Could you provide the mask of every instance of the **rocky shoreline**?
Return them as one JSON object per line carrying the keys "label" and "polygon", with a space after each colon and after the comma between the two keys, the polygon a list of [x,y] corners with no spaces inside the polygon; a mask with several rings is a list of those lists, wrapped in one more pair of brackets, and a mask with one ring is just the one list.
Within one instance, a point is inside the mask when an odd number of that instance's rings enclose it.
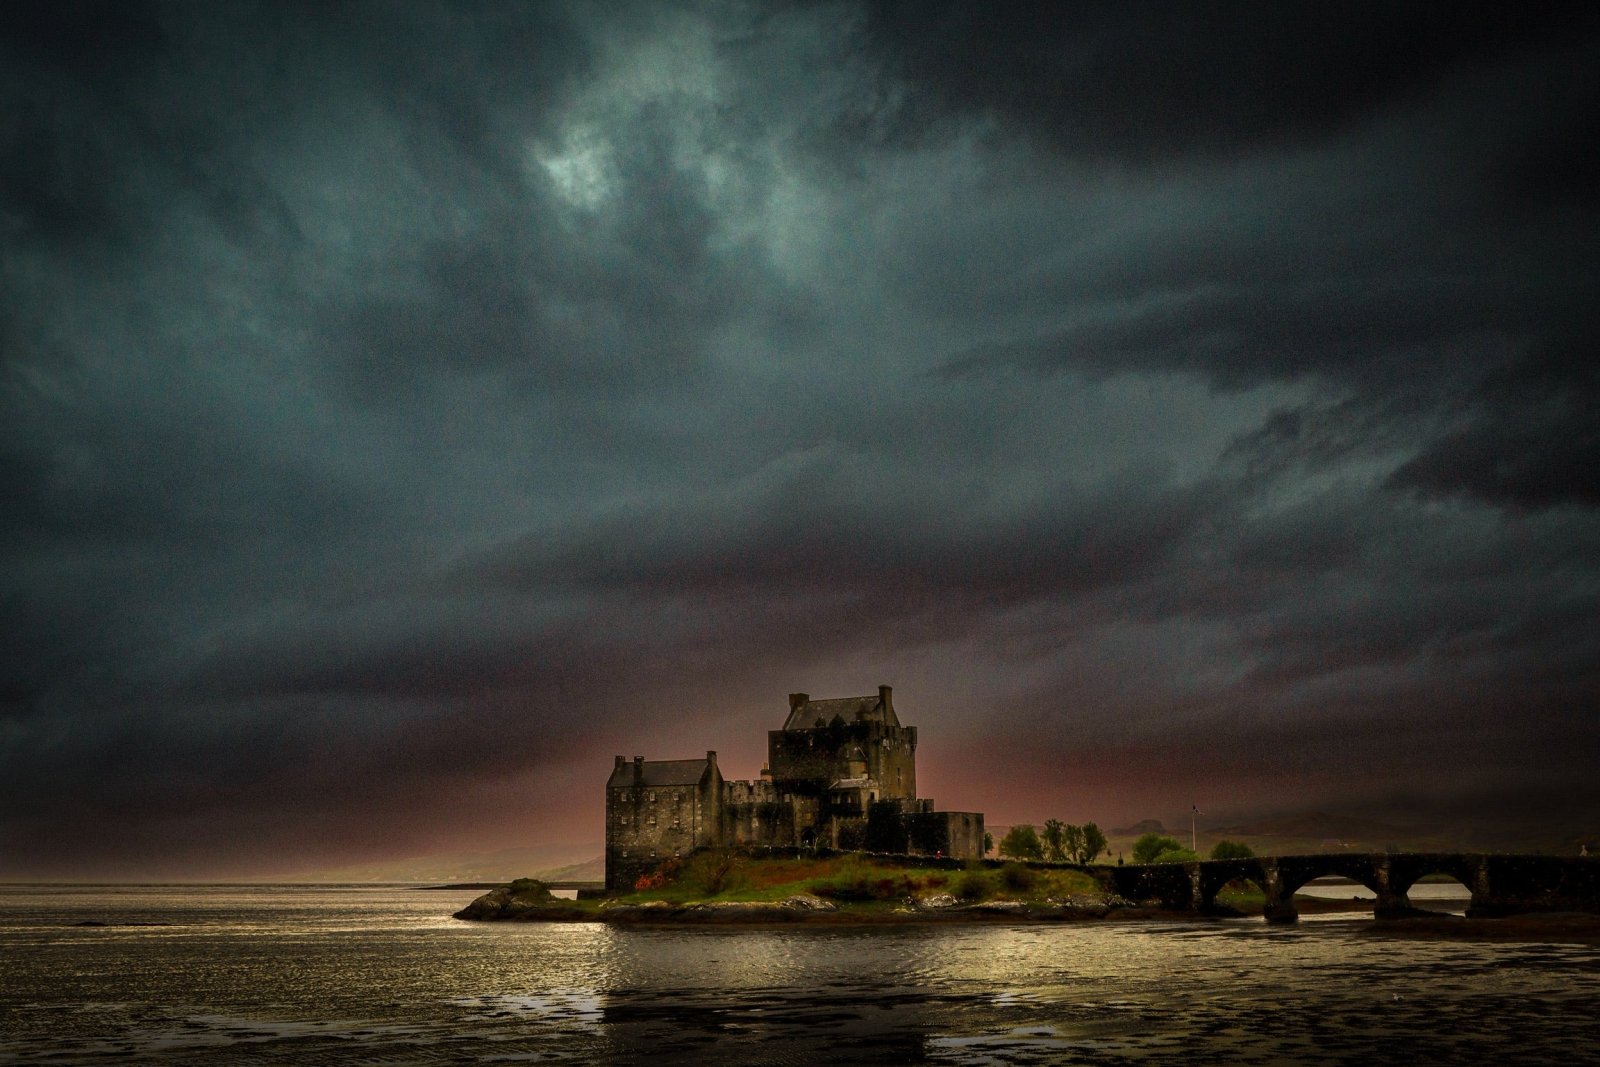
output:
{"label": "rocky shoreline", "polygon": [[1109,896],[1043,901],[997,900],[966,904],[947,894],[883,907],[843,904],[810,894],[798,894],[776,901],[647,902],[634,904],[608,901],[588,907],[551,898],[529,897],[501,887],[477,898],[453,916],[457,919],[488,922],[594,922],[621,925],[704,925],[809,923],[883,925],[913,923],[1065,922],[1117,919],[1193,919],[1190,915]]}
{"label": "rocky shoreline", "polygon": [[910,902],[892,907],[864,908],[835,902],[811,895],[795,895],[781,900],[745,902],[717,901],[680,903],[655,901],[637,904],[605,903],[590,909],[558,901],[538,902],[523,900],[502,888],[483,895],[455,914],[458,919],[477,921],[549,922],[598,922],[623,925],[658,924],[686,925],[786,923],[800,922],[889,924],[911,922],[1034,921],[1066,921],[1104,919],[1115,912],[1143,918],[1155,913],[1124,901],[1093,900],[1052,902],[994,901],[965,905],[954,901]]}
{"label": "rocky shoreline", "polygon": [[[1063,923],[1085,921],[1195,921],[1197,915],[1111,896],[1080,896],[1042,901],[996,900],[968,903],[946,894],[892,904],[838,902],[804,892],[773,901],[672,901],[578,903],[520,886],[502,886],[480,896],[453,915],[457,919],[480,922],[599,923],[623,926],[784,925],[794,924],[861,925],[1021,923]],[[1554,940],[1600,943],[1600,917],[1589,915],[1533,915],[1499,919],[1466,920],[1457,915],[1420,913],[1413,917],[1370,922],[1361,928],[1372,934],[1398,937],[1527,941]],[[1296,902],[1305,913],[1347,913],[1353,918],[1371,917],[1371,901],[1305,900]],[[1244,913],[1222,911],[1213,918],[1244,917]]]}

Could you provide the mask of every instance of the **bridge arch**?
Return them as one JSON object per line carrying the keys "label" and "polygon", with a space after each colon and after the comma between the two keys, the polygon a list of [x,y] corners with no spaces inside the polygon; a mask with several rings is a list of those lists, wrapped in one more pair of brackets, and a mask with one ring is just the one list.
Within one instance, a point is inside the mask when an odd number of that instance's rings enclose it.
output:
{"label": "bridge arch", "polygon": [[1454,854],[1421,853],[1396,855],[1390,858],[1390,888],[1403,896],[1421,879],[1428,876],[1442,874],[1459,882],[1477,897],[1486,883],[1487,868],[1485,857]]}
{"label": "bridge arch", "polygon": [[1259,861],[1252,859],[1239,860],[1211,861],[1200,866],[1199,901],[1201,911],[1211,911],[1217,907],[1216,898],[1229,885],[1240,881],[1254,886],[1266,896],[1269,892],[1268,881]]}
{"label": "bridge arch", "polygon": [[1384,896],[1388,888],[1384,883],[1380,864],[1374,856],[1366,854],[1325,854],[1280,857],[1277,862],[1282,890],[1286,897],[1291,896],[1313,880],[1324,877],[1342,877],[1361,885],[1379,896]]}
{"label": "bridge arch", "polygon": [[1292,898],[1307,882],[1322,876],[1342,876],[1371,890],[1376,898],[1374,913],[1379,919],[1415,913],[1406,894],[1420,877],[1439,872],[1461,881],[1470,890],[1469,918],[1544,911],[1600,911],[1600,857],[1563,857],[1533,855],[1437,853],[1342,853],[1110,867],[1103,868],[1102,883],[1132,901],[1159,901],[1163,906],[1200,912],[1213,908],[1217,893],[1230,882],[1241,878],[1263,887],[1267,920],[1290,923],[1298,917]]}

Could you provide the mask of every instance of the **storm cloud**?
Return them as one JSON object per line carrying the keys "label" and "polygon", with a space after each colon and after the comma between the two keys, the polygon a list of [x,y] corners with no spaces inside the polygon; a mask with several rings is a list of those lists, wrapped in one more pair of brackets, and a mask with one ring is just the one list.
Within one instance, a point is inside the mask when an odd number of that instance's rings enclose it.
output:
{"label": "storm cloud", "polygon": [[1600,466],[1595,176],[1600,19],[1575,9],[1481,15],[1439,5],[1281,6],[855,4],[193,5],[11,4],[0,18],[0,631],[0,876],[275,874],[348,859],[601,838],[600,785],[615,752],[667,758],[717,748],[730,775],[754,775],[789,691],[841,696],[888,683],[924,738],[922,780],[941,803],[1012,819],[1128,821],[1206,806],[1221,818],[1308,805],[1498,815],[1582,829],[1600,817],[1592,770],[1600,761]]}

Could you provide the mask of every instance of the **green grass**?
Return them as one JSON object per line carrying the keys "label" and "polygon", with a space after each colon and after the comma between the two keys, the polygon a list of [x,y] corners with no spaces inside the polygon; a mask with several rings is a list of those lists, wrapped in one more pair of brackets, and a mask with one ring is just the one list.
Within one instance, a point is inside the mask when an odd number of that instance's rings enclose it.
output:
{"label": "green grass", "polygon": [[741,902],[777,901],[796,895],[816,895],[856,909],[895,906],[909,897],[924,899],[946,893],[967,904],[994,899],[1037,901],[1102,893],[1100,885],[1080,871],[1030,868],[1010,863],[996,870],[977,866],[961,869],[895,864],[852,854],[814,858],[754,858],[730,851],[706,850],[691,854],[659,887],[627,893],[616,899],[632,904],[660,901],[679,903],[714,901]]}

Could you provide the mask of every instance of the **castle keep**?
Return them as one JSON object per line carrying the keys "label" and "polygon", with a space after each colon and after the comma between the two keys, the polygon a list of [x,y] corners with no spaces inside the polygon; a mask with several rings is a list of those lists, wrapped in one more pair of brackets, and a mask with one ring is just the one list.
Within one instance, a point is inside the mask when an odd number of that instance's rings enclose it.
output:
{"label": "castle keep", "polygon": [[768,762],[757,780],[725,780],[712,750],[702,759],[655,761],[617,756],[606,790],[606,889],[626,889],[665,860],[700,847],[736,845],[825,848],[968,858],[982,856],[984,831],[981,813],[934,811],[932,800],[917,798],[915,762],[917,727],[901,725],[894,708],[890,686],[880,686],[877,695],[813,701],[806,693],[791,694],[783,728],[768,732]]}

